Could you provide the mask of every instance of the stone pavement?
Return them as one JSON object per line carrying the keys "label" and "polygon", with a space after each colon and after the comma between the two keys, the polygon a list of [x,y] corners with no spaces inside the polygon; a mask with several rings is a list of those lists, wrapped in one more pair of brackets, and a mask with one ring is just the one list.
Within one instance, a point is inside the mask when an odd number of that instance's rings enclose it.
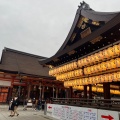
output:
{"label": "stone pavement", "polygon": [[10,111],[8,109],[8,105],[0,105],[0,120],[57,120],[53,118],[48,116],[44,115],[44,111],[36,111],[31,109],[33,108],[28,108],[28,110],[24,111],[23,112],[23,107],[21,106],[18,107],[18,110],[19,116],[9,117],[10,113]]}

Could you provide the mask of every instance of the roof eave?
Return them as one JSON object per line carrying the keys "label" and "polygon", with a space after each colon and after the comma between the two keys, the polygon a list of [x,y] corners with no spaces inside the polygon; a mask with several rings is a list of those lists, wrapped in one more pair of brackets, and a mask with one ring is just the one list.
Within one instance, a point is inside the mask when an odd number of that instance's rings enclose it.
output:
{"label": "roof eave", "polygon": [[101,34],[102,34],[113,27],[120,23],[120,13],[118,13],[115,17],[108,22],[102,27],[95,31],[93,33],[79,41],[68,48],[65,49],[56,54],[50,58],[47,59],[43,61],[41,61],[41,64],[45,64],[44,65],[56,58],[57,58],[64,54],[69,52],[79,46],[87,42],[88,41],[89,41],[95,38]]}

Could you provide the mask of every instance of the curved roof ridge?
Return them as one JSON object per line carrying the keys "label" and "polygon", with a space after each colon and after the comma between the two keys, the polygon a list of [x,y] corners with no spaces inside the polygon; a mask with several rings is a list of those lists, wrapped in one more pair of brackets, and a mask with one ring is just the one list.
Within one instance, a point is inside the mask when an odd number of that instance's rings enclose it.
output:
{"label": "curved roof ridge", "polygon": [[20,54],[33,57],[41,59],[47,59],[47,57],[40,56],[29,53],[24,52],[17,50],[16,50],[9,48],[5,47],[3,51],[8,51]]}
{"label": "curved roof ridge", "polygon": [[81,11],[81,15],[92,20],[100,21],[104,21],[108,22],[109,21],[113,18],[118,14],[120,13],[120,12],[99,12],[92,10],[82,9]]}
{"label": "curved roof ridge", "polygon": [[110,12],[104,12],[92,10],[91,11],[86,9],[83,10],[91,12],[94,14],[101,14],[102,12],[102,15],[114,14],[118,14],[119,12],[120,11]]}
{"label": "curved roof ridge", "polygon": [[73,23],[65,40],[59,49],[55,54],[56,55],[57,54],[64,49],[68,42],[70,38],[71,37],[74,30],[77,24],[77,23],[81,16],[88,18],[95,21],[103,21],[107,22],[111,20],[113,18],[119,13],[120,13],[120,12],[104,12],[106,13],[102,12],[99,12],[95,11],[92,9],[91,9],[89,5],[83,1],[84,2],[80,3],[80,7],[79,5],[75,16],[75,17],[73,21]]}

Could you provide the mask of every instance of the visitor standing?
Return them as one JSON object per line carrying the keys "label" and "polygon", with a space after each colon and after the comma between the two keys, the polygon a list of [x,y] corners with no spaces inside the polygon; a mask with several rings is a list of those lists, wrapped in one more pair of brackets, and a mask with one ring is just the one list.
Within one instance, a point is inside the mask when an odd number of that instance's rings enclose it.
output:
{"label": "visitor standing", "polygon": [[13,102],[13,98],[12,98],[9,103],[9,109],[11,112],[9,116],[12,117],[14,114],[14,107]]}
{"label": "visitor standing", "polygon": [[15,98],[14,105],[14,116],[16,113],[18,117],[19,114],[17,110],[19,105],[19,99],[17,98]]}
{"label": "visitor standing", "polygon": [[32,109],[35,110],[36,101],[34,97],[32,100]]}
{"label": "visitor standing", "polygon": [[27,106],[28,100],[26,98],[24,102],[24,106],[23,110],[27,110]]}

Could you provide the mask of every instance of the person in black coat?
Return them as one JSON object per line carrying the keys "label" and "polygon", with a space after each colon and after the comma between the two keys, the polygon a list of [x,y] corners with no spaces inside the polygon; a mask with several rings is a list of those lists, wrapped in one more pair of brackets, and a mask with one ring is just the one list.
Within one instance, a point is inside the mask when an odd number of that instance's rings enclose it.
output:
{"label": "person in black coat", "polygon": [[12,118],[15,114],[15,107],[16,101],[14,97],[13,100],[10,102],[12,102],[10,107],[11,113],[10,117],[11,116]]}
{"label": "person in black coat", "polygon": [[9,106],[9,110],[11,110],[11,112],[10,116],[13,117],[14,115],[14,109],[15,103],[15,99],[14,98],[10,101]]}
{"label": "person in black coat", "polygon": [[19,102],[18,98],[14,97],[13,100],[12,104],[11,105],[11,109],[10,107],[11,111],[12,111],[10,116],[13,117],[15,114],[16,112],[17,116],[19,115],[17,111],[17,110],[19,103]]}
{"label": "person in black coat", "polygon": [[41,99],[39,99],[37,105],[37,109],[40,110],[41,108],[42,102],[41,104]]}
{"label": "person in black coat", "polygon": [[27,110],[27,104],[28,100],[26,99],[25,98],[24,105],[24,109],[22,110]]}
{"label": "person in black coat", "polygon": [[17,98],[15,98],[14,103],[14,116],[16,112],[17,116],[19,115],[17,111],[17,109],[19,105],[19,99]]}

